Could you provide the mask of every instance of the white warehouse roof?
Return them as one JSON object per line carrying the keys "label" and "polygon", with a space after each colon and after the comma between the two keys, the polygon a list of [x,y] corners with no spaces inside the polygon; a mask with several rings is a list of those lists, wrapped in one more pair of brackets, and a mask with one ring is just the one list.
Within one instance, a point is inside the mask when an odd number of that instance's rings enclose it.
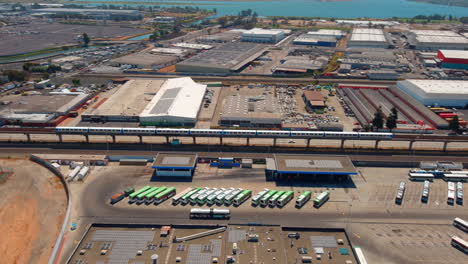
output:
{"label": "white warehouse roof", "polygon": [[158,92],[153,98],[140,115],[140,120],[147,118],[160,117],[172,117],[195,121],[197,117],[206,89],[206,85],[196,83],[189,77],[169,79],[165,81]]}
{"label": "white warehouse roof", "polygon": [[255,35],[270,36],[283,34],[287,34],[288,33],[287,30],[277,29],[267,29],[257,28],[253,28],[253,29],[245,31],[242,33],[244,36],[251,35]]}
{"label": "white warehouse roof", "polygon": [[397,87],[406,92],[422,103],[426,105],[453,106],[464,107],[468,102],[468,81],[454,80],[406,80],[397,82]]}
{"label": "white warehouse roof", "polygon": [[462,59],[468,59],[468,51],[466,50],[440,50],[440,51],[444,56],[445,58]]}

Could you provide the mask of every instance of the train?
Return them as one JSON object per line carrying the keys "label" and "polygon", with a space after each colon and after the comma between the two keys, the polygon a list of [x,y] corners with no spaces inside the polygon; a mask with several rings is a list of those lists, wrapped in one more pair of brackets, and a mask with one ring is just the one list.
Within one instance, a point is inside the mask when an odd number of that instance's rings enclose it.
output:
{"label": "train", "polygon": [[365,132],[346,132],[324,131],[300,131],[278,130],[240,130],[218,129],[195,129],[173,128],[126,128],[104,127],[56,127],[55,132],[59,134],[100,135],[124,135],[147,136],[186,136],[241,137],[285,138],[326,138],[349,139],[362,139],[377,140],[375,139],[389,140],[393,139],[394,133]]}

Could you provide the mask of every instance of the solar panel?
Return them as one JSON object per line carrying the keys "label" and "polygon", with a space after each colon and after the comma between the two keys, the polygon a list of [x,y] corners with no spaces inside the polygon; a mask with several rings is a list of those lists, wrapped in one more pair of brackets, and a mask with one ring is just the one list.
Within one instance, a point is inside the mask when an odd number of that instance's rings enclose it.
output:
{"label": "solar panel", "polygon": [[298,168],[333,168],[337,169],[339,168],[343,168],[343,166],[339,160],[304,160],[290,159],[286,159],[285,162],[287,167]]}
{"label": "solar panel", "polygon": [[189,157],[164,157],[161,163],[164,164],[170,164],[181,165],[185,165],[189,163],[191,158]]}

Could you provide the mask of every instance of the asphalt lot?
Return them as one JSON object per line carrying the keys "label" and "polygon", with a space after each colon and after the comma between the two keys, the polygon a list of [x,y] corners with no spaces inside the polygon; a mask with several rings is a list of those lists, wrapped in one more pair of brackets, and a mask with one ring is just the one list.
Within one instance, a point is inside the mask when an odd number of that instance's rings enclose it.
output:
{"label": "asphalt lot", "polygon": [[[449,236],[455,234],[464,237],[458,230],[450,225],[454,217],[468,218],[468,210],[463,210],[466,206],[450,206],[446,204],[446,183],[441,180],[435,180],[431,187],[429,202],[425,205],[420,202],[422,183],[407,181],[408,168],[392,168],[358,167],[359,175],[353,177],[352,181],[355,186],[346,188],[336,184],[293,184],[289,186],[278,186],[273,182],[265,182],[262,168],[227,170],[207,167],[200,163],[192,182],[149,182],[152,171],[149,167],[125,166],[94,167],[90,175],[82,182],[71,183],[72,195],[75,199],[73,220],[82,228],[71,236],[79,235],[83,228],[90,223],[145,223],[162,224],[251,223],[272,224],[326,228],[347,228],[353,246],[361,246],[371,263],[442,263],[436,260],[450,259],[452,263],[463,263],[464,254],[451,247]],[[146,185],[163,186],[175,186],[179,191],[189,186],[228,187],[240,187],[258,191],[264,188],[284,190],[294,190],[296,194],[304,190],[311,190],[316,194],[326,189],[331,191],[331,200],[318,209],[313,208],[310,202],[301,209],[294,208],[291,203],[283,208],[253,208],[248,200],[238,208],[230,207],[232,216],[229,221],[188,220],[189,206],[173,205],[168,201],[157,206],[135,205],[128,205],[125,200],[113,206],[109,204],[110,196],[128,186],[142,187]],[[402,206],[394,203],[397,186],[403,179],[409,184]],[[68,244],[65,253],[73,248]],[[435,229],[434,236],[430,231]]]}

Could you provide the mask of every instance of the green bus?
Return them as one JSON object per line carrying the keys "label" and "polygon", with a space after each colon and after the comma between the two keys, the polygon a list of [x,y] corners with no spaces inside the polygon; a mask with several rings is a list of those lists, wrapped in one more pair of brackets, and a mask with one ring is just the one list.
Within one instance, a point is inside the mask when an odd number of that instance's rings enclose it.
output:
{"label": "green bus", "polygon": [[195,188],[190,187],[188,188],[187,188],[183,191],[179,193],[175,196],[172,199],[172,204],[175,205],[176,205],[181,201],[182,197],[183,197]]}
{"label": "green bus", "polygon": [[244,191],[243,190],[242,188],[237,188],[237,189],[233,191],[229,194],[224,197],[224,204],[227,206],[231,205],[233,202],[235,197]]}
{"label": "green bus", "polygon": [[167,188],[168,187],[163,186],[161,187],[149,194],[150,195],[152,196],[144,201],[148,205],[154,202],[155,200],[156,195],[166,190]]}
{"label": "green bus", "polygon": [[259,192],[259,193],[252,197],[252,206],[258,206],[259,203],[261,198],[267,193],[271,190],[267,189],[264,189],[264,190]]}
{"label": "green bus", "polygon": [[146,186],[142,188],[137,191],[130,194],[129,197],[129,203],[132,203],[136,201],[136,199],[137,195],[138,195],[150,189],[152,187],[148,186]]}
{"label": "green bus", "polygon": [[300,208],[311,199],[311,191],[305,191],[300,195],[296,201],[295,207]]}
{"label": "green bus", "polygon": [[324,191],[315,198],[313,202],[314,202],[314,207],[319,208],[321,206],[329,199],[330,193],[329,191]]}
{"label": "green bus", "polygon": [[171,187],[156,195],[155,198],[154,204],[156,205],[161,203],[171,197],[175,195],[176,193],[176,189],[173,187]]}
{"label": "green bus", "polygon": [[158,187],[152,187],[149,189],[144,192],[143,192],[136,196],[137,200],[136,202],[137,204],[141,204],[146,198],[147,195],[154,191],[158,189]]}
{"label": "green bus", "polygon": [[202,188],[198,187],[195,188],[184,195],[182,197],[180,202],[184,205],[188,204],[190,197],[195,194],[199,192]]}
{"label": "green bus", "polygon": [[272,207],[274,207],[275,206],[277,201],[282,195],[286,193],[286,191],[280,191],[276,193],[268,200],[268,205]]}
{"label": "green bus", "polygon": [[267,192],[260,200],[260,205],[262,206],[266,206],[268,202],[268,200],[278,191],[274,190],[271,190]]}
{"label": "green bus", "polygon": [[244,202],[251,197],[252,193],[252,191],[250,190],[244,190],[244,191],[237,195],[234,199],[234,204],[235,206],[239,206]]}
{"label": "green bus", "polygon": [[292,191],[288,191],[282,195],[277,201],[277,205],[278,207],[282,207],[286,205],[294,196],[294,192]]}

